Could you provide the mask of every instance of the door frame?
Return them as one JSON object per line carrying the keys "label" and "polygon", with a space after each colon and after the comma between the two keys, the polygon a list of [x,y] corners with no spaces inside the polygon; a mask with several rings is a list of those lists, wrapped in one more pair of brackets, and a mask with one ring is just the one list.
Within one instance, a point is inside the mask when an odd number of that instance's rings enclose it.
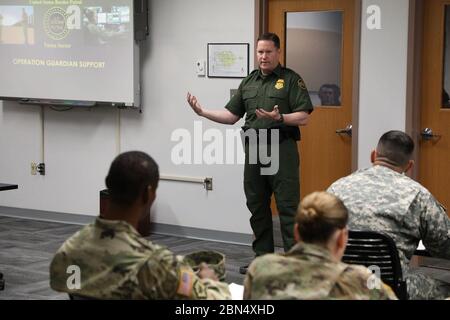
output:
{"label": "door frame", "polygon": [[420,151],[421,113],[422,87],[421,89],[422,69],[422,50],[424,42],[424,0],[409,0],[409,14],[408,49],[407,74],[406,107],[406,131],[412,138],[416,146],[414,151],[413,158],[415,164],[412,173],[408,175],[417,181],[419,177],[420,159]]}
{"label": "door frame", "polygon": [[[352,93],[352,131],[351,164],[351,168],[352,172],[358,169],[358,151],[359,105],[360,63],[360,58],[361,28],[362,22],[361,18],[362,0],[355,0],[355,6],[354,36],[353,53],[353,74],[352,78],[353,82],[352,84],[353,88]],[[255,34],[254,43],[256,47],[258,35],[268,31],[268,12],[269,0],[255,0]],[[255,69],[257,66],[256,52],[254,53]]]}
{"label": "door frame", "polygon": [[421,124],[420,111],[422,94],[421,93],[422,63],[423,30],[424,16],[424,0],[409,0],[408,44],[407,55],[407,74],[406,97],[406,116],[405,131],[410,135],[414,142],[415,146],[413,154],[413,159],[415,163],[412,172],[408,174],[411,178],[418,180],[420,161],[419,153]]}
{"label": "door frame", "polygon": [[[421,116],[424,114],[421,112],[423,92],[422,84],[424,57],[424,53],[423,49],[426,41],[425,36],[425,0],[409,0],[409,38],[408,49],[407,102],[411,102],[407,106],[407,128],[414,140],[416,146],[415,150],[414,159],[416,163],[414,173],[410,176],[422,184],[422,181],[419,180],[421,163],[420,159],[421,149],[420,150],[422,125]],[[450,212],[447,211],[447,214],[450,218]],[[424,185],[427,189],[431,186]],[[441,56],[443,62],[445,57]]]}

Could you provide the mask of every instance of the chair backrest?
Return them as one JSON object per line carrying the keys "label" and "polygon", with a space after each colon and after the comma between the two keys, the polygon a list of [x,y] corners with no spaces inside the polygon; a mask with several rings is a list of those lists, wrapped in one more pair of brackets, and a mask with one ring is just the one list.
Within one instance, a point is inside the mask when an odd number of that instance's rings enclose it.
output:
{"label": "chair backrest", "polygon": [[87,297],[79,295],[71,294],[67,294],[69,295],[69,299],[72,300],[100,300],[96,298]]}
{"label": "chair backrest", "polygon": [[356,264],[368,267],[375,267],[379,268],[381,280],[392,288],[399,299],[407,299],[406,283],[403,279],[401,266],[397,248],[395,243],[389,235],[383,233],[372,231],[356,231],[350,230],[348,242],[342,261],[349,264]]}

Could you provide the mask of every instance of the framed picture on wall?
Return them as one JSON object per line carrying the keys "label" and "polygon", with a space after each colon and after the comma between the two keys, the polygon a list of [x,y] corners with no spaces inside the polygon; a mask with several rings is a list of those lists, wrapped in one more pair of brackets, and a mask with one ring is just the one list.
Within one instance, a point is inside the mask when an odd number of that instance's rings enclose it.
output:
{"label": "framed picture on wall", "polygon": [[249,73],[249,43],[208,43],[207,47],[208,57],[208,67],[207,74],[209,78],[245,78]]}

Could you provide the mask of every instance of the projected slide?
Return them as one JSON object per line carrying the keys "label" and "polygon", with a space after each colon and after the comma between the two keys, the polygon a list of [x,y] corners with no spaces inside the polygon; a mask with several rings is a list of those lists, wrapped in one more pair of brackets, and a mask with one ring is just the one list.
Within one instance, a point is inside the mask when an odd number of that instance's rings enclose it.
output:
{"label": "projected slide", "polygon": [[29,6],[17,6],[13,5],[11,6],[0,6],[0,44],[34,44],[34,32],[33,23],[34,19],[33,12],[33,7]]}
{"label": "projected slide", "polygon": [[111,6],[110,11],[106,11],[101,7],[89,7],[85,8],[83,17],[84,31],[84,39],[86,44],[93,45],[104,45],[122,39],[126,39],[127,33],[130,32],[129,26],[130,18],[130,8],[126,6]]}
{"label": "projected slide", "polygon": [[12,97],[79,100],[109,102],[132,102],[134,97],[133,77],[134,61],[133,0],[0,0],[0,75],[0,97]]}

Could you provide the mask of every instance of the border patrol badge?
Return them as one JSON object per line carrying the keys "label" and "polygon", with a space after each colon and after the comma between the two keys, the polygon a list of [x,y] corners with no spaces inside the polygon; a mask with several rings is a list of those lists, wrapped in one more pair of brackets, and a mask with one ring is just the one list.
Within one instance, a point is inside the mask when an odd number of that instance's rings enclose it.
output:
{"label": "border patrol badge", "polygon": [[276,84],[275,87],[278,91],[279,90],[283,88],[284,88],[284,79],[279,79]]}
{"label": "border patrol badge", "polygon": [[300,78],[298,81],[298,85],[301,89],[305,90],[307,89],[305,84],[303,80],[303,79]]}

